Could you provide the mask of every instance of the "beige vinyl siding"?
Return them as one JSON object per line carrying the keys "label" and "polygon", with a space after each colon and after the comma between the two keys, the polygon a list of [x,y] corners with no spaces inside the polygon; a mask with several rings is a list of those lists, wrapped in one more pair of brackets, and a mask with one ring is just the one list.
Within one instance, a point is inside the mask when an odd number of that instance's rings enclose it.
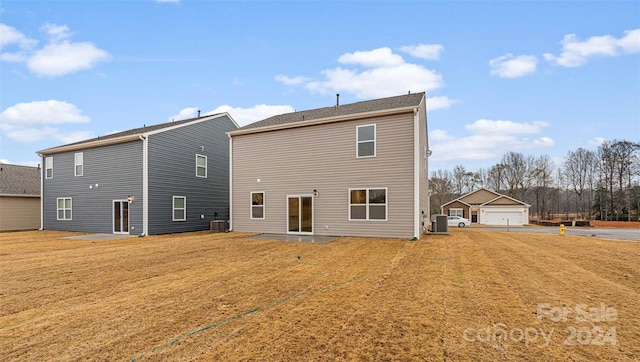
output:
{"label": "beige vinyl siding", "polygon": [[[397,115],[338,122],[276,131],[233,136],[232,176],[233,190],[233,230],[269,233],[285,233],[287,229],[287,195],[312,195],[316,189],[319,195],[314,198],[314,235],[350,235],[413,238],[414,204],[413,190],[414,170],[413,145],[413,112]],[[387,188],[388,221],[349,221],[349,188],[382,188]],[[356,125],[376,124],[376,157],[356,158]],[[264,220],[250,220],[250,194],[258,191],[265,191],[264,207],[266,211]]]}
{"label": "beige vinyl siding", "polygon": [[0,196],[0,231],[27,230],[34,230],[40,228],[40,197],[24,197]]}

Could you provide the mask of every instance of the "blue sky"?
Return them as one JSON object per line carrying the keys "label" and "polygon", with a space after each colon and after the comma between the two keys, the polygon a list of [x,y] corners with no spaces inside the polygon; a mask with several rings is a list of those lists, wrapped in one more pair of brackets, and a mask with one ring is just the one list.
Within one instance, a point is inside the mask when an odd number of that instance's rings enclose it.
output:
{"label": "blue sky", "polygon": [[604,139],[640,140],[640,1],[491,2],[477,1],[303,1],[54,1],[4,0],[0,6],[0,161],[34,166],[40,161],[35,151],[109,133],[195,116],[198,109],[204,114],[227,110],[241,126],[277,114],[333,105],[338,92],[341,104],[426,90],[431,156],[429,169],[450,169],[459,164],[473,171],[496,164],[507,150],[533,155],[548,154],[559,163],[568,151],[581,147],[593,149]]}

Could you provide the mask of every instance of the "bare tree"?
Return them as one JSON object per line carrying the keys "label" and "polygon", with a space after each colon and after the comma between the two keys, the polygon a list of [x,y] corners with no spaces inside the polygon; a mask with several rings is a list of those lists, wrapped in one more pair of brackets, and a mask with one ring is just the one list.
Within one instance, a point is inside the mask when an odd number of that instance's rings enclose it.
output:
{"label": "bare tree", "polygon": [[567,184],[578,197],[577,208],[580,217],[584,218],[586,205],[584,200],[586,191],[592,187],[593,181],[593,172],[596,161],[596,156],[594,152],[579,147],[576,151],[569,151],[564,161],[563,168],[566,178]]}
{"label": "bare tree", "polygon": [[520,153],[509,151],[502,158],[500,164],[504,165],[504,178],[507,188],[507,192],[509,196],[519,199],[523,199],[524,194],[530,186],[530,170],[532,169],[533,157],[531,156],[526,156]]}
{"label": "bare tree", "polygon": [[[615,173],[618,190],[617,206],[619,211],[626,212],[627,216],[627,220],[630,220],[631,215],[630,211],[631,207],[631,186],[632,174],[635,167],[636,160],[638,156],[637,153],[640,148],[640,144],[624,140],[620,141],[614,141],[612,145],[613,152],[616,156]],[[616,220],[618,220],[618,215],[617,213]]]}
{"label": "bare tree", "polygon": [[432,172],[429,184],[431,195],[430,201],[431,207],[431,214],[436,214],[440,213],[441,206],[447,202],[453,199],[452,195],[454,186],[453,185],[453,176],[451,172],[447,170],[437,170]]}
{"label": "bare tree", "polygon": [[539,220],[540,219],[544,218],[545,211],[548,211],[548,203],[552,186],[554,181],[553,174],[555,168],[555,164],[548,155],[541,155],[533,161],[533,167],[530,171],[532,181],[533,191],[536,202],[536,209]]}
{"label": "bare tree", "polygon": [[598,147],[597,154],[599,161],[599,184],[607,191],[606,194],[600,191],[599,200],[599,204],[601,212],[601,219],[605,220],[609,220],[615,210],[614,203],[615,168],[615,164],[617,163],[617,156],[612,147],[611,142],[605,141]]}
{"label": "bare tree", "polygon": [[629,211],[631,201],[627,191],[631,187],[630,182],[638,152],[640,149],[640,144],[624,140],[615,140],[611,142],[604,141],[598,148],[598,156],[600,163],[600,170],[602,182],[606,187],[608,192],[607,199],[607,204],[611,220],[615,213],[615,219],[619,220],[620,215],[626,210]]}
{"label": "bare tree", "polygon": [[487,173],[487,177],[486,184],[491,190],[498,192],[506,188],[505,173],[505,165],[499,163],[491,167]]}
{"label": "bare tree", "polygon": [[467,171],[465,167],[461,165],[454,166],[453,174],[453,178],[454,192],[459,196],[465,194],[474,190],[480,181],[480,176],[477,174],[470,171]]}

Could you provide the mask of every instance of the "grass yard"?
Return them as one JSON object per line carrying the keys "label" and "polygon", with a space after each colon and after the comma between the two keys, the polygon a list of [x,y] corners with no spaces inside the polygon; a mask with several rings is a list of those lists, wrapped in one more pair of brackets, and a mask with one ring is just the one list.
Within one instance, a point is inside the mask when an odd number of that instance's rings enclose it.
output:
{"label": "grass yard", "polygon": [[216,234],[205,232],[94,242],[59,238],[74,233],[52,232],[0,233],[0,361],[106,360],[111,361],[201,360],[224,361],[348,361],[575,360],[640,360],[640,243],[582,237],[461,229],[449,235],[429,235],[417,242],[395,239],[342,238],[326,244],[250,240],[242,233]]}

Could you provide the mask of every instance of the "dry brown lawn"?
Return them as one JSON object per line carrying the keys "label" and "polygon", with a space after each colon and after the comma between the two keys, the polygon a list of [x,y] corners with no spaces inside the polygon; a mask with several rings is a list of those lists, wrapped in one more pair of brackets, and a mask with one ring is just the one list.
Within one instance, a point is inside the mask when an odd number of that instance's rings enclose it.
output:
{"label": "dry brown lawn", "polygon": [[52,232],[0,233],[0,361],[100,360],[105,361],[207,360],[218,361],[366,361],[557,360],[595,360],[628,361],[640,359],[640,243],[581,237],[462,229],[448,235],[426,236],[418,242],[396,239],[344,238],[324,244],[253,240],[241,233],[215,234],[204,232],[96,242],[59,238],[72,233]]}

